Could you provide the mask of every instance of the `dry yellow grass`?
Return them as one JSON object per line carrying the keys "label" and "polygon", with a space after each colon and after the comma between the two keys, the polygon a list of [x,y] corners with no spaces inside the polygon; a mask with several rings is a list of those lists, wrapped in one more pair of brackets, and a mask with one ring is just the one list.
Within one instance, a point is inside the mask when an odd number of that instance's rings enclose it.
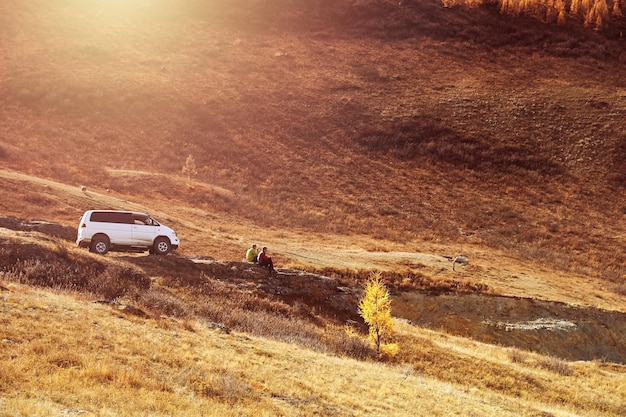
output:
{"label": "dry yellow grass", "polygon": [[[622,415],[624,411],[626,378],[623,367],[596,362],[564,364],[572,373],[566,376],[539,364],[548,360],[538,355],[518,352],[518,360],[512,360],[511,350],[482,344],[397,323],[399,334],[417,343],[424,356],[435,355],[428,372],[421,371],[409,363],[385,364],[328,356],[303,349],[297,346],[235,333],[228,334],[209,329],[202,321],[184,323],[169,319],[140,319],[85,299],[9,283],[1,283],[8,291],[1,291],[0,364],[0,417],[76,414],[81,410],[100,416],[198,416],[306,416],[325,415],[348,416],[482,415],[489,416],[573,416]],[[468,367],[446,369],[452,364],[436,359],[440,355],[467,359]],[[450,381],[449,371],[458,375]]]}

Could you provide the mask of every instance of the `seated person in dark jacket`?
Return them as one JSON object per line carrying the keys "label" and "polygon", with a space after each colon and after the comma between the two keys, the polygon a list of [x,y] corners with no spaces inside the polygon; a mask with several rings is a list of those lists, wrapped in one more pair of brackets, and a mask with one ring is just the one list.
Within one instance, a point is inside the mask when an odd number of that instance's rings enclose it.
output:
{"label": "seated person in dark jacket", "polygon": [[258,255],[258,265],[263,267],[267,267],[269,271],[269,272],[273,272],[274,268],[273,263],[271,257],[268,256],[266,252],[267,251],[267,247],[263,247],[261,252]]}

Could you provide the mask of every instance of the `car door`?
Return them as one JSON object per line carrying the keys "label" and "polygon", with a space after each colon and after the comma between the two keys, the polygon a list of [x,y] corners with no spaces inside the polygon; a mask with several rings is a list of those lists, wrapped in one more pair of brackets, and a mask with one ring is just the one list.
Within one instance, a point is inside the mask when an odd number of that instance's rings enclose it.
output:
{"label": "car door", "polygon": [[131,213],[110,211],[112,212],[94,212],[91,216],[92,225],[94,232],[93,234],[101,233],[107,235],[112,245],[126,246],[131,244],[132,237],[131,222]]}
{"label": "car door", "polygon": [[145,214],[137,213],[133,213],[132,236],[132,246],[150,247],[152,245],[156,231],[156,228],[151,218]]}

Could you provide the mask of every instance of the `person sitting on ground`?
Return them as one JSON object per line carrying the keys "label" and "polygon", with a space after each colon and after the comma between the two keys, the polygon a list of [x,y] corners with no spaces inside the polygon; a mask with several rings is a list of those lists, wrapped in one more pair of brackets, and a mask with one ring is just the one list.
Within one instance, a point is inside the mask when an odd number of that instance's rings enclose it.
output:
{"label": "person sitting on ground", "polygon": [[253,244],[246,252],[245,257],[245,261],[253,263],[257,263],[257,259],[258,253],[256,244]]}
{"label": "person sitting on ground", "polygon": [[274,268],[272,260],[272,258],[267,255],[266,250],[267,252],[267,247],[263,247],[261,252],[259,253],[258,258],[258,262],[259,266],[263,267],[267,267],[270,273],[274,272]]}

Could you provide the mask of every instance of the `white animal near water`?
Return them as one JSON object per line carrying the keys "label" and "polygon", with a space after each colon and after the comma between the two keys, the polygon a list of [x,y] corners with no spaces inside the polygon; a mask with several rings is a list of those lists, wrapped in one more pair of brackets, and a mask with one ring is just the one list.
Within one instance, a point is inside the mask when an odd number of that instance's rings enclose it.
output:
{"label": "white animal near water", "polygon": [[469,259],[467,257],[461,256],[456,256],[452,261],[452,268],[454,272],[455,270],[455,266],[457,263],[462,265],[466,265],[469,263]]}

